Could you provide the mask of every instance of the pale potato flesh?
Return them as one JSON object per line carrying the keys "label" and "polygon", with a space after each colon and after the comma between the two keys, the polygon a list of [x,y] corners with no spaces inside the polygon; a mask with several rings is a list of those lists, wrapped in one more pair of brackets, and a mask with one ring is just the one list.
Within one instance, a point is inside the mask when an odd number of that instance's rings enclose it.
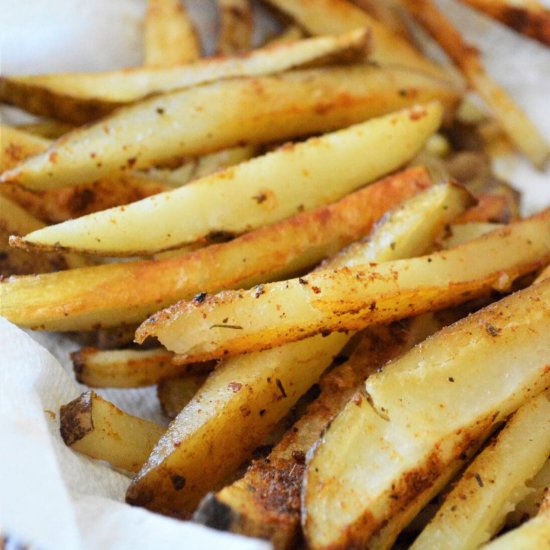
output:
{"label": "pale potato flesh", "polygon": [[280,149],[195,181],[190,184],[126,206],[96,213],[28,234],[20,242],[22,246],[34,246],[42,249],[59,248],[113,256],[138,255],[174,248],[219,233],[235,235],[272,223],[304,210],[308,210],[340,199],[352,191],[398,168],[413,157],[441,123],[442,109],[437,102],[423,106],[416,106]]}
{"label": "pale potato flesh", "polygon": [[550,395],[544,392],[519,408],[495,441],[477,456],[448,495],[436,515],[411,546],[411,550],[433,549],[450,550],[474,550],[492,538],[502,526],[506,517],[529,491],[526,485],[542,467],[550,454]]}
{"label": "pale potato flesh", "polygon": [[550,209],[541,214],[510,225],[455,248],[426,256],[371,266],[366,264],[338,269],[324,269],[299,278],[267,284],[245,291],[225,291],[197,302],[179,303],[146,323],[138,331],[138,340],[142,334],[155,335],[166,348],[178,354],[177,360],[183,363],[214,359],[264,349],[305,338],[319,332],[358,330],[376,323],[386,322],[461,303],[479,296],[491,289],[506,290],[516,278],[546,264],[550,258]]}
{"label": "pale potato flesh", "polygon": [[[61,272],[51,276],[12,278],[0,281],[0,314],[15,323],[29,328],[64,331],[96,329],[100,327],[114,327],[143,321],[148,315],[181,299],[190,299],[202,292],[215,292],[225,288],[246,288],[258,283],[290,276],[313,266],[350,243],[364,237],[386,211],[432,184],[425,169],[416,168],[401,172],[349,195],[337,203],[299,214],[275,224],[257,230],[226,243],[206,247],[190,253],[163,260],[127,262]],[[203,269],[206,264],[212,269]]]}
{"label": "pale potato flesh", "polygon": [[[264,352],[237,357],[219,365],[192,400],[172,423],[168,433],[159,443],[146,465],[130,487],[127,496],[129,502],[173,514],[190,513],[207,491],[219,488],[225,477],[236,470],[307,389],[312,386],[352,335],[336,333],[326,337],[319,336]],[[429,247],[440,230],[469,204],[465,191],[451,186],[432,188],[406,202],[379,225],[370,240],[335,257],[336,265],[357,261],[375,261],[415,255]],[[181,490],[175,490],[171,480],[175,475],[186,478],[186,486]]]}
{"label": "pale potato flesh", "polygon": [[[420,494],[427,491],[460,458],[461,454],[486,437],[491,427],[550,385],[548,368],[550,319],[550,281],[545,281],[512,295],[442,330],[367,380],[366,393],[349,403],[327,432],[308,463],[303,498],[303,522],[307,543],[312,548],[346,548],[351,545],[369,548],[369,543],[396,513],[407,508]],[[384,547],[392,544],[394,540],[386,540]]]}
{"label": "pale potato flesh", "polygon": [[101,121],[66,134],[49,151],[27,160],[1,176],[0,182],[17,182],[34,189],[65,186],[98,179],[116,172],[150,167],[190,155],[197,156],[238,145],[267,143],[341,128],[415,104],[437,99],[451,112],[458,98],[456,90],[446,83],[415,72],[396,68],[390,69],[363,65],[294,71],[273,76],[230,79],[155,96],[119,110]]}

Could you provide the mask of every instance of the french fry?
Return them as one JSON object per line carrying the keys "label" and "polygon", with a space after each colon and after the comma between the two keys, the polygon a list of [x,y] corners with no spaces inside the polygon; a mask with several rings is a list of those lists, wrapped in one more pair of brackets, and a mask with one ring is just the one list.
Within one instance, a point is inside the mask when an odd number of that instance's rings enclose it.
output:
{"label": "french fry", "polygon": [[450,79],[449,73],[424,56],[400,36],[396,34],[374,18],[347,0],[267,0],[267,3],[288,15],[313,35],[323,35],[344,32],[360,28],[368,28],[372,34],[373,40],[376,46],[370,57],[373,61],[383,66],[400,66],[418,70],[437,78]]}
{"label": "french fry", "polygon": [[[24,238],[12,240],[13,244],[26,248],[75,250],[111,256],[145,255],[206,239],[212,234],[237,235],[280,220],[302,210],[309,210],[340,199],[348,193],[398,168],[413,157],[441,122],[442,110],[439,104],[432,103],[425,106],[417,106],[375,119],[335,132],[282,148],[239,165],[203,178],[183,187],[125,206],[96,213],[28,234]],[[139,231],[146,226],[147,232]]]}
{"label": "french fry", "polygon": [[144,41],[145,52],[144,63],[147,66],[167,67],[189,63],[200,57],[200,48],[197,35],[193,25],[182,3],[178,0],[148,0],[147,10],[145,18]]}
{"label": "french fry", "polygon": [[548,145],[537,129],[525,114],[504,89],[494,82],[484,69],[477,49],[464,41],[459,32],[446,17],[442,14],[431,0],[405,0],[406,5],[417,20],[434,38],[462,72],[470,84],[481,96],[518,150],[524,153],[536,167],[541,168],[547,160],[549,152]]}
{"label": "french fry", "polygon": [[92,391],[88,391],[73,401],[61,407],[60,414],[60,431],[65,444],[75,450],[92,458],[109,462],[113,466],[132,472],[138,471],[165,430],[165,428],[155,423],[127,414],[108,401],[100,397]]}
{"label": "french fry", "polygon": [[[45,222],[59,222],[115,206],[127,204],[169,189],[169,187],[162,182],[133,173],[94,182],[90,184],[82,184],[72,187],[33,192],[17,184],[1,186],[0,193],[18,204],[34,216]],[[42,153],[51,145],[50,141],[4,125],[0,125],[0,170],[7,170],[30,156]]]}
{"label": "french fry", "polygon": [[509,197],[504,195],[475,195],[478,201],[477,205],[471,208],[462,215],[455,223],[473,223],[477,222],[498,223],[509,223],[518,219],[516,212],[515,204],[511,201]]}
{"label": "french fry", "polygon": [[[218,366],[193,399],[173,422],[165,437],[159,442],[152,460],[145,466],[128,490],[127,501],[171,514],[191,513],[206,492],[218,489],[224,478],[236,470],[263,440],[277,422],[286,415],[298,398],[312,386],[349,340],[352,335],[336,333],[325,337],[320,336],[260,353],[236,357]],[[408,201],[385,219],[377,228],[368,242],[352,247],[336,257],[334,262],[383,261],[398,257],[414,256],[429,247],[443,226],[467,206],[465,192],[452,186],[437,187],[430,189]],[[186,481],[185,487],[178,491],[170,481],[174,476],[182,476]]]}
{"label": "french fry", "polygon": [[57,139],[75,128],[72,125],[53,120],[44,120],[42,121],[19,125],[17,129],[45,139]]}
{"label": "french fry", "polygon": [[532,0],[462,0],[462,2],[484,13],[508,26],[518,32],[532,38],[538,40],[544,44],[550,45],[550,10],[540,2]]}
{"label": "french fry", "polygon": [[[416,168],[394,175],[346,197],[337,203],[299,214],[275,224],[257,230],[226,243],[203,248],[193,253],[161,261],[142,261],[103,265],[83,270],[73,270],[52,276],[13,278],[0,282],[0,314],[22,326],[52,330],[85,330],[141,322],[150,314],[183,298],[189,299],[202,292],[213,292],[226,288],[241,288],[302,272],[343,247],[367,234],[374,223],[384,212],[429,186],[431,182],[424,169]],[[205,265],[213,267],[206,270]]]}
{"label": "french fry", "polygon": [[411,550],[418,550],[429,548],[475,550],[492,538],[503,524],[507,513],[514,508],[528,492],[526,484],[542,467],[550,454],[550,402],[548,393],[543,393],[529,401],[518,410],[494,442],[490,443],[470,465],[448,495],[436,515],[411,546]]}
{"label": "french fry", "polygon": [[390,548],[403,524],[389,531],[383,526],[413,503],[417,506],[427,503],[442,475],[448,476],[459,467],[461,454],[484,439],[496,424],[550,384],[548,368],[548,332],[550,328],[550,280],[516,293],[446,328],[367,379],[365,392],[359,393],[333,422],[308,462],[302,504],[303,524],[309,548],[347,548],[351,546]]}
{"label": "french fry", "polygon": [[139,350],[130,349],[114,350],[102,350],[88,347],[72,353],[71,356],[77,381],[91,387],[103,388],[108,387],[129,388],[146,386],[156,384],[165,379],[184,374],[207,372],[213,368],[211,364],[195,365],[188,369],[182,368],[172,363],[173,354],[163,349]]}
{"label": "french fry", "polygon": [[450,249],[464,243],[473,240],[491,232],[503,228],[502,224],[483,222],[467,222],[469,223],[455,224],[449,228],[449,231],[442,240],[443,248]]}
{"label": "french fry", "polygon": [[[1,182],[17,182],[34,189],[57,187],[89,181],[132,168],[144,168],[187,155],[196,156],[237,145],[263,143],[340,128],[414,104],[436,99],[443,103],[447,110],[451,110],[457,98],[454,90],[444,83],[416,73],[399,69],[383,69],[367,66],[295,71],[276,76],[228,80],[157,96],[120,110],[103,121],[67,134],[47,152],[27,160],[0,177]],[[186,125],[180,125],[178,120],[186,120]]]}
{"label": "french fry", "polygon": [[349,62],[363,58],[369,53],[371,41],[369,33],[362,28],[341,35],[306,39],[298,42],[273,46],[255,50],[246,55],[205,59],[188,65],[165,68],[154,68],[148,67],[98,73],[69,73],[8,77],[0,77],[0,100],[20,107],[32,113],[55,118],[78,124],[91,121],[106,115],[114,109],[124,104],[134,102],[154,93],[167,92],[229,78],[267,75],[307,66],[340,62]]}
{"label": "french fry", "polygon": [[173,420],[191,400],[205,381],[208,374],[190,374],[188,375],[166,379],[159,382],[157,390],[157,395],[164,415]]}
{"label": "french fry", "polygon": [[374,327],[361,336],[361,341],[348,360],[326,373],[320,380],[321,393],[275,447],[266,458],[254,461],[242,478],[213,495],[207,496],[195,514],[194,519],[211,527],[261,538],[266,538],[278,549],[292,548],[298,540],[300,520],[300,496],[306,453],[363,382],[367,376],[393,358],[397,357],[441,326],[430,314],[405,322],[387,326]]}
{"label": "french fry", "polygon": [[35,230],[45,226],[42,222],[35,218],[17,204],[0,194],[0,278],[12,275],[22,275],[32,273],[46,273],[71,268],[83,267],[89,264],[85,259],[75,254],[56,252],[43,255],[34,255],[21,250],[14,249],[8,245],[9,235],[17,234]]}
{"label": "french fry", "polygon": [[288,24],[285,28],[280,34],[276,36],[266,44],[271,46],[278,44],[284,44],[293,42],[304,38],[305,34],[301,27],[297,25],[293,24]]}
{"label": "french fry", "polygon": [[233,54],[242,52],[250,49],[252,44],[253,26],[254,25],[252,7],[249,0],[217,0],[220,25],[217,47],[216,50],[218,54]]}
{"label": "french fry", "polygon": [[262,285],[247,291],[225,291],[217,295],[204,297],[201,301],[181,302],[153,316],[138,328],[135,340],[142,341],[148,336],[155,336],[168,349],[179,355],[174,360],[181,363],[204,361],[267,349],[323,332],[358,330],[376,323],[387,322],[461,303],[481,295],[492,288],[505,290],[518,277],[546,264],[550,259],[550,208],[540,215],[508,226],[448,251],[439,252],[423,257],[397,261],[373,266],[361,265],[350,268],[320,270],[303,277]]}
{"label": "french fry", "polygon": [[394,33],[414,45],[414,39],[410,31],[405,23],[401,12],[402,8],[397,0],[352,0],[356,5],[370,14]]}

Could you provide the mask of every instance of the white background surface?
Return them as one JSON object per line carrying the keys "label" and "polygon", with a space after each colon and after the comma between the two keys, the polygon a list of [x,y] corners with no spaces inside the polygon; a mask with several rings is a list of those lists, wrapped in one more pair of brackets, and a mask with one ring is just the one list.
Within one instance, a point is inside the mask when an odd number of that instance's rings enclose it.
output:
{"label": "white background surface", "polygon": [[[199,526],[178,522],[121,504],[128,481],[126,477],[74,453],[65,447],[59,436],[57,414],[60,405],[76,397],[82,391],[67,372],[68,352],[78,346],[68,340],[45,334],[33,334],[33,339],[0,318],[0,529],[20,542],[33,543],[36,547],[58,549],[95,548],[139,549],[165,547],[247,549],[266,547],[263,543],[210,531]],[[103,70],[140,64],[142,53],[142,22],[145,0],[0,0],[1,72],[5,74],[81,70]],[[531,116],[550,142],[550,50],[497,25],[450,0],[439,2],[465,33],[483,52],[492,75],[503,84]],[[524,160],[514,157],[500,160],[496,170],[524,192],[524,210],[530,212],[550,205],[550,172],[536,173]],[[110,390],[109,397],[130,412],[159,420],[160,414],[154,392],[147,390]],[[188,3],[203,32],[212,37],[216,27],[214,6],[210,0],[195,0]],[[35,342],[37,341],[50,350],[51,354]]]}

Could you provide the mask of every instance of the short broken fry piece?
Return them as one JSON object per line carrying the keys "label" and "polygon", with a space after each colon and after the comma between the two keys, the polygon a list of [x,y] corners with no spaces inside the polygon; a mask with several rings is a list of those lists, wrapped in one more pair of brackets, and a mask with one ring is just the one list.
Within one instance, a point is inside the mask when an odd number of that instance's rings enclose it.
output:
{"label": "short broken fry piece", "polygon": [[[128,490],[127,500],[134,504],[176,515],[190,513],[208,491],[218,489],[226,477],[234,472],[264,440],[276,424],[287,414],[298,398],[312,386],[349,340],[352,335],[336,333],[325,337],[320,336],[260,353],[240,356],[222,363],[208,378],[197,394],[173,422],[167,435],[159,443],[149,462],[142,470]],[[411,199],[385,217],[366,242],[356,244],[335,257],[333,261],[338,265],[369,261],[383,261],[416,255],[429,248],[442,228],[469,205],[469,197],[463,189],[451,186],[436,186]],[[176,490],[170,480],[176,475],[186,478],[186,486],[181,490]]]}
{"label": "short broken fry piece", "polygon": [[113,256],[140,255],[165,250],[204,239],[213,234],[237,235],[277,221],[296,213],[336,201],[352,191],[398,168],[414,156],[441,122],[442,110],[440,104],[432,103],[425,106],[417,106],[288,146],[195,181],[187,185],[129,205],[96,213],[28,234],[13,242],[25,248],[76,250]]}
{"label": "short broken fry piece", "polygon": [[321,332],[359,330],[375,323],[387,322],[461,303],[479,296],[492,288],[506,290],[517,277],[535,270],[550,261],[550,208],[540,214],[521,222],[516,222],[456,248],[422,257],[371,266],[366,265],[349,268],[319,270],[303,277],[264,285],[247,291],[226,291],[197,302],[181,302],[154,316],[139,328],[136,334],[138,342],[148,335],[156,336],[164,346],[179,355],[174,359],[180,363],[205,361],[269,348],[308,337]]}
{"label": "short broken fry piece", "polygon": [[144,65],[149,66],[168,67],[192,62],[200,57],[200,48],[197,34],[184,6],[180,0],[148,0],[147,10],[145,18],[144,41],[145,52]]}
{"label": "short broken fry piece", "polygon": [[75,450],[92,458],[109,462],[113,466],[135,473],[147,459],[153,447],[164,432],[165,428],[155,423],[127,414],[92,391],[88,391],[73,401],[61,407],[60,414],[60,431],[65,444]]}

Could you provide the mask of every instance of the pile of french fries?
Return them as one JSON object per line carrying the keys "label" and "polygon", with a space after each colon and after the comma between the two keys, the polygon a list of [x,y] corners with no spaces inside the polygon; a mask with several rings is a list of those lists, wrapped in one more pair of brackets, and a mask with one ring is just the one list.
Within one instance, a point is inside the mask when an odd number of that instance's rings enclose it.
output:
{"label": "pile of french fries", "polygon": [[[480,56],[431,0],[266,0],[282,32],[253,50],[254,16],[249,0],[218,0],[219,36],[215,57],[201,59],[201,44],[193,23],[179,0],[149,0],[145,21],[144,66],[120,71],[0,77],[0,100],[43,118],[21,127],[1,126],[0,225],[0,315],[22,327],[66,333],[86,344],[72,355],[76,380],[92,388],[61,408],[60,434],[68,447],[132,474],[126,502],[178,518],[197,521],[217,529],[268,539],[278,549],[412,548],[416,549],[549,548],[550,542],[550,207],[528,218],[520,218],[518,193],[491,173],[490,159],[496,139],[510,144],[541,168],[548,158],[548,146],[518,105],[485,71]],[[550,44],[550,12],[534,1],[464,1],[532,38]],[[125,413],[100,395],[101,389],[155,386],[168,427]],[[456,67],[441,65],[423,55],[413,25],[420,25],[434,37]],[[473,106],[466,90],[478,93],[488,111]]]}

